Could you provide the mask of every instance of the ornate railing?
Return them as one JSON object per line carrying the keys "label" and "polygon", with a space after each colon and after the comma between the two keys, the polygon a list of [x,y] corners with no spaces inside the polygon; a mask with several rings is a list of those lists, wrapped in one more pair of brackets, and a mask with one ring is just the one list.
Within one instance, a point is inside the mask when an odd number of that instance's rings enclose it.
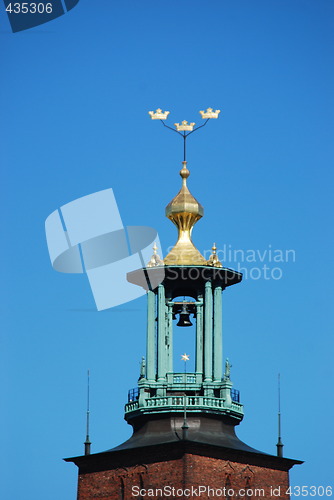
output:
{"label": "ornate railing", "polygon": [[[145,400],[140,406],[138,401],[133,401],[125,405],[125,411],[128,413],[141,408],[149,410],[152,409],[159,409],[163,410],[172,409],[182,410],[184,407],[184,396],[168,396],[164,397],[153,397]],[[240,403],[233,401],[229,406],[226,402],[225,399],[212,397],[200,396],[186,396],[186,406],[188,410],[214,409],[229,410],[242,414],[243,413],[242,406]]]}
{"label": "ornate railing", "polygon": [[180,384],[184,385],[201,384],[202,384],[203,380],[203,375],[199,373],[171,373],[167,374],[167,382],[169,386],[171,384],[176,385]]}
{"label": "ornate railing", "polygon": [[172,375],[172,383],[175,384],[192,384],[201,383],[201,375],[199,378],[197,374],[195,374],[176,373]]}

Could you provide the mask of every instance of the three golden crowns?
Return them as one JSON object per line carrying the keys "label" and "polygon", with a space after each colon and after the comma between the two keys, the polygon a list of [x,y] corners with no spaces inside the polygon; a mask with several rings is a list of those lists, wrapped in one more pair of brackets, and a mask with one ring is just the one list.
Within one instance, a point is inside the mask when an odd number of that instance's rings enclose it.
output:
{"label": "three golden crowns", "polygon": [[[153,120],[166,120],[171,112],[167,111],[163,112],[159,107],[155,112],[150,110],[148,113]],[[185,119],[180,123],[175,123],[176,131],[193,131],[195,124],[194,122],[189,123]],[[202,119],[208,119],[217,118],[221,110],[213,110],[213,108],[207,108],[207,111],[198,111],[201,115]]]}

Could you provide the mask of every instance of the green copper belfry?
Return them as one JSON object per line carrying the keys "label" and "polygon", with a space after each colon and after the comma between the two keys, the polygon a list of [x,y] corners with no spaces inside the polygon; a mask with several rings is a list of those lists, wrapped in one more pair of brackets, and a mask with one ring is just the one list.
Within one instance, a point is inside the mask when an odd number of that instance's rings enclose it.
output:
{"label": "green copper belfry", "polygon": [[[66,459],[79,466],[78,500],[92,500],[97,498],[128,499],[135,494],[132,486],[139,486],[141,499],[152,491],[155,499],[166,485],[185,490],[204,484],[212,491],[239,487],[245,492],[275,488],[283,493],[279,496],[282,500],[289,485],[288,470],[299,461],[283,458],[280,432],[277,447],[279,457],[268,455],[247,445],[238,438],[234,429],[243,418],[243,407],[240,402],[239,392],[233,389],[230,375],[231,365],[228,359],[223,360],[222,300],[224,289],[243,280],[241,274],[223,266],[218,257],[215,243],[208,261],[192,243],[191,235],[194,225],[204,214],[204,209],[188,190],[187,181],[190,174],[185,161],[180,172],[182,183],[180,191],[166,207],[166,215],[177,227],[178,237],[174,246],[165,258],[161,259],[154,244],[152,257],[146,266],[126,274],[129,282],[144,289],[147,294],[147,328],[146,355],[142,357],[138,387],[129,391],[124,417],[133,429],[133,433],[126,441],[107,451]],[[193,373],[178,373],[173,358],[173,342],[180,329],[183,337],[195,331],[195,360]],[[159,110],[151,112],[152,118],[164,120],[169,113]],[[193,125],[183,121],[178,130],[191,132]],[[217,117],[219,112],[208,108],[203,118]],[[182,358],[186,362],[190,357],[183,353]]]}
{"label": "green copper belfry", "polygon": [[[129,391],[129,400],[125,408],[125,418],[130,424],[135,418],[151,415],[182,414],[185,407],[188,414],[210,414],[226,416],[236,424],[243,418],[243,408],[239,401],[238,391],[232,389],[230,377],[230,367],[228,360],[223,371],[222,306],[222,292],[227,287],[240,282],[242,278],[241,274],[222,266],[217,257],[215,244],[211,256],[207,262],[195,247],[191,239],[193,225],[203,216],[204,209],[191,194],[187,186],[187,179],[190,173],[184,161],[180,173],[182,180],[182,187],[178,194],[167,206],[166,215],[178,227],[178,240],[174,247],[163,261],[158,257],[155,246],[152,258],[145,268],[127,274],[128,281],[144,288],[147,292],[147,338],[146,357],[142,361],[141,371],[137,389]],[[180,318],[179,325],[188,326],[190,314],[196,321],[195,373],[175,373],[173,369],[173,337],[176,326],[176,318]],[[160,283],[154,286],[150,283]]]}

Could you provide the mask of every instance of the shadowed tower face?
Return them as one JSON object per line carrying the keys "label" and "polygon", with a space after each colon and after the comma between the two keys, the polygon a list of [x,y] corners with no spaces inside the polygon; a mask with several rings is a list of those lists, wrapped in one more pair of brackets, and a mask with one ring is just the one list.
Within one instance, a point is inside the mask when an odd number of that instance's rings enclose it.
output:
{"label": "shadowed tower face", "polygon": [[[128,281],[145,289],[147,296],[147,322],[146,357],[142,359],[137,388],[130,389],[125,407],[125,419],[133,428],[133,435],[124,443],[106,452],[67,459],[79,465],[79,479],[78,500],[102,498],[133,499],[133,487],[145,490],[152,488],[160,489],[168,485],[177,488],[186,488],[206,485],[218,489],[228,485],[232,491],[242,488],[264,488],[266,497],[270,498],[270,487],[281,487],[280,499],[288,499],[288,471],[297,461],[265,454],[243,443],[236,435],[235,428],[243,418],[243,409],[238,391],[232,387],[231,366],[227,358],[223,364],[222,296],[225,288],[242,282],[241,274],[225,267],[218,261],[215,244],[211,257],[206,261],[191,240],[192,229],[204,213],[202,205],[191,195],[187,185],[189,171],[184,160],[180,173],[182,181],[181,190],[166,207],[166,215],[177,227],[178,239],[170,253],[162,261],[155,246],[152,258],[145,268],[127,274]],[[174,336],[178,330],[187,336],[187,328],[193,325],[195,330],[194,341],[195,362],[193,371],[176,371],[173,353]],[[158,494],[150,497],[160,498]],[[186,364],[186,352],[183,358]]]}

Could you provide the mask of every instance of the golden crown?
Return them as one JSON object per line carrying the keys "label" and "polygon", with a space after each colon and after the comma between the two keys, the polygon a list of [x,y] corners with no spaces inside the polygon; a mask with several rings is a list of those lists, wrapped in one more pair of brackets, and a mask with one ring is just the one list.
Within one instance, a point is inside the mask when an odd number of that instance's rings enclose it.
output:
{"label": "golden crown", "polygon": [[203,119],[218,118],[218,116],[220,112],[220,110],[215,110],[214,112],[213,108],[207,108],[207,110],[205,111],[201,111],[199,112],[201,115]]}
{"label": "golden crown", "polygon": [[151,111],[148,112],[149,116],[150,114],[151,119],[156,119],[163,120],[167,119],[167,118],[170,113],[171,112],[167,111],[163,112],[159,107],[155,112]]}
{"label": "golden crown", "polygon": [[189,121],[184,120],[180,123],[182,124],[176,123],[174,124],[176,128],[177,131],[193,131],[195,124],[194,122],[190,123],[187,122]]}

